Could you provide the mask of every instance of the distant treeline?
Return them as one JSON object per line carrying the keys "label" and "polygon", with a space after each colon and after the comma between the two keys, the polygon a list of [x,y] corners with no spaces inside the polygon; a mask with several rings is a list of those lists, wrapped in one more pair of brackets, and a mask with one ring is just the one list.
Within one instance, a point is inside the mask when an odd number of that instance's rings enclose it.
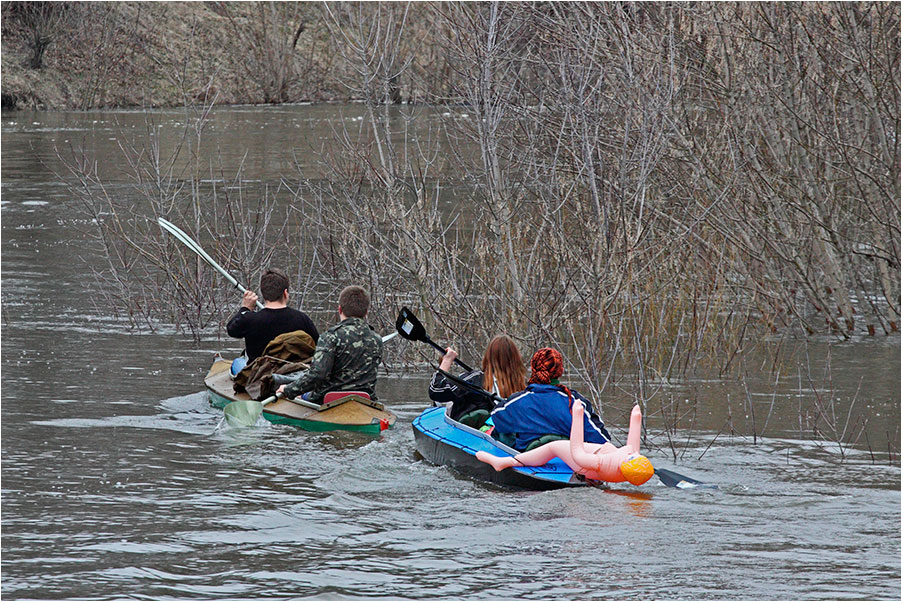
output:
{"label": "distant treeline", "polygon": [[[543,342],[567,346],[579,373],[601,390],[621,365],[639,367],[640,386],[692,369],[704,358],[725,370],[764,336],[827,334],[841,338],[898,332],[900,319],[900,4],[896,3],[283,3],[211,3],[198,4],[64,4],[55,8],[4,2],[4,31],[16,31],[16,75],[70,69],[63,106],[172,103],[269,102],[351,97],[365,102],[364,128],[341,131],[323,151],[324,178],[312,184],[298,173],[282,175],[295,211],[307,228],[283,233],[301,282],[362,282],[372,290],[384,325],[403,302],[428,309],[444,332],[478,345],[497,332],[512,332],[531,348]],[[81,173],[86,204],[94,210],[111,261],[107,284],[145,313],[167,299],[185,300],[185,282],[199,282],[196,317],[211,316],[193,258],[181,261],[153,225],[158,214],[198,228],[200,236],[239,242],[217,251],[238,270],[263,264],[273,248],[251,245],[272,217],[275,205],[233,206],[214,227],[204,213],[230,200],[158,173],[143,182],[146,206],[124,206],[93,192],[91,174]],[[449,105],[449,117],[430,139],[402,140],[405,124],[422,110],[408,100]],[[457,200],[469,227],[461,230],[437,201],[449,185],[468,192]],[[206,114],[200,110],[192,127],[201,135]],[[4,95],[7,90],[7,36],[4,32]],[[210,169],[202,157],[196,179]]]}

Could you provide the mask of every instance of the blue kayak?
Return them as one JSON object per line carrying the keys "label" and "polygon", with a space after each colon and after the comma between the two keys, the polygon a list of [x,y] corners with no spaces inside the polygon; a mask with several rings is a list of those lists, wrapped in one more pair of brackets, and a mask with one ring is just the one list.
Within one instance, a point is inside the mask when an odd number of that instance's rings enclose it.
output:
{"label": "blue kayak", "polygon": [[561,459],[556,458],[541,467],[515,467],[496,472],[491,466],[476,459],[476,452],[482,450],[498,456],[513,456],[518,452],[494,439],[490,435],[457,422],[448,417],[444,406],[428,408],[413,421],[416,450],[431,464],[448,466],[465,475],[479,480],[517,489],[545,490],[593,485],[572,471]]}

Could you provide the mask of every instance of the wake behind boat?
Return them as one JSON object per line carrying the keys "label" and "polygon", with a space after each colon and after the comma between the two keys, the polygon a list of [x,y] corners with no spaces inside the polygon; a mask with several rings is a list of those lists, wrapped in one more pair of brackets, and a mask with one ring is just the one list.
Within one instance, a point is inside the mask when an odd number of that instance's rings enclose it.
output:
{"label": "wake behind boat", "polygon": [[[358,393],[333,392],[328,394],[323,404],[318,404],[301,400],[278,399],[263,406],[263,417],[274,424],[285,424],[316,432],[342,430],[376,435],[395,424],[397,417],[380,403]],[[252,398],[246,393],[235,393],[233,386],[233,382],[230,372],[231,363],[218,357],[204,379],[211,405],[221,410],[234,401],[248,401]]]}

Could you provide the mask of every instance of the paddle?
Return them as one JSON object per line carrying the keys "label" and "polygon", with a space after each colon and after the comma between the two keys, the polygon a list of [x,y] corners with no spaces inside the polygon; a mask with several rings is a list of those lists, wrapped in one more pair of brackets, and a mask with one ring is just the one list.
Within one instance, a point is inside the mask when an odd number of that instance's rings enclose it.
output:
{"label": "paddle", "polygon": [[[402,307],[396,321],[396,328],[398,333],[404,338],[413,341],[418,341],[426,343],[432,346],[444,354],[445,354],[447,349],[432,341],[426,333],[422,324],[412,312],[406,307]],[[472,373],[473,369],[457,358],[453,361],[467,371]]]}
{"label": "paddle", "polygon": [[[670,470],[655,467],[654,472],[665,486],[685,489],[699,487],[715,488],[716,486],[704,483]],[[506,400],[495,394],[491,393],[480,387],[472,383],[466,381],[437,368],[437,371],[448,379],[460,386],[498,402],[503,402]]]}
{"label": "paddle", "polygon": [[[172,223],[162,218],[158,218],[158,224],[208,263],[222,275],[234,286],[243,292],[249,290],[242,285],[206,253],[197,242],[196,242],[184,232]],[[257,303],[258,308],[263,309],[264,307],[263,303],[258,300]]]}
{"label": "paddle", "polygon": [[[274,396],[262,402],[254,400],[240,401],[234,401],[228,404],[224,409],[225,416],[230,425],[237,426],[252,426],[262,414],[263,405],[275,401],[276,397]],[[201,246],[183,231],[170,222],[162,218],[158,218],[158,224],[209,264],[221,274],[234,286],[243,292],[249,290],[242,285],[206,253]],[[257,304],[258,308],[264,309],[264,305],[258,299]]]}
{"label": "paddle", "polygon": [[697,487],[710,488],[718,488],[713,484],[707,484],[672,471],[665,469],[656,468],[654,471],[664,485],[671,487],[684,488],[693,488]]}
{"label": "paddle", "polygon": [[[274,395],[261,401],[253,400],[238,400],[231,402],[224,407],[224,412],[227,422],[234,427],[249,427],[255,425],[262,414],[264,406],[276,401],[280,396]],[[319,409],[320,405],[300,398],[292,399],[284,398],[291,402],[299,405],[314,409]]]}
{"label": "paddle", "polygon": [[498,395],[490,392],[474,384],[464,380],[459,377],[449,373],[436,366],[434,369],[450,381],[473,392],[484,396],[496,402],[505,402],[506,400]]}
{"label": "paddle", "polygon": [[231,402],[224,407],[224,414],[228,423],[235,427],[248,427],[254,425],[262,414],[264,405],[276,401],[277,397],[274,395],[262,401],[252,400],[238,400]]}

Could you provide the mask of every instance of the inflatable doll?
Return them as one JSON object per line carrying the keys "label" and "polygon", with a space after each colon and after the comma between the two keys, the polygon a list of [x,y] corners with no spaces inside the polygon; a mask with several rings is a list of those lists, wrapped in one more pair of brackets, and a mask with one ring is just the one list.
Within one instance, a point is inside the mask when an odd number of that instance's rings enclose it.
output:
{"label": "inflatable doll", "polygon": [[646,457],[639,454],[642,423],[642,415],[638,405],[632,409],[626,445],[619,448],[610,443],[602,444],[585,444],[583,436],[583,402],[574,398],[572,408],[572,425],[569,440],[554,441],[527,452],[519,453],[515,456],[498,457],[483,451],[476,452],[476,458],[491,465],[498,471],[518,465],[523,466],[541,466],[556,457],[560,458],[572,469],[589,479],[608,482],[628,482],[634,485],[641,485],[650,479],[654,473],[654,468]]}

